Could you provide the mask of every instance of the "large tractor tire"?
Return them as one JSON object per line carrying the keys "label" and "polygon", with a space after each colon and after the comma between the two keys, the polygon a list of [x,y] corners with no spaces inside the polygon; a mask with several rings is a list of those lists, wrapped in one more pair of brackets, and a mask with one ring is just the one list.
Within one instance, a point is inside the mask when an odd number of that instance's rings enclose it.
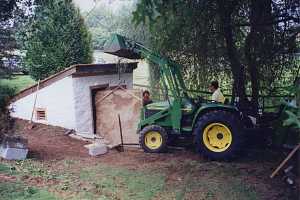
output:
{"label": "large tractor tire", "polygon": [[145,152],[152,153],[158,153],[165,152],[167,148],[168,135],[165,129],[159,126],[155,125],[150,125],[145,127],[141,130],[140,135],[139,141],[141,146]]}
{"label": "large tractor tire", "polygon": [[213,160],[229,160],[237,156],[241,151],[245,138],[243,135],[243,130],[241,125],[241,121],[236,114],[220,110],[218,111],[213,111],[209,112],[198,118],[194,131],[196,148],[199,153]]}

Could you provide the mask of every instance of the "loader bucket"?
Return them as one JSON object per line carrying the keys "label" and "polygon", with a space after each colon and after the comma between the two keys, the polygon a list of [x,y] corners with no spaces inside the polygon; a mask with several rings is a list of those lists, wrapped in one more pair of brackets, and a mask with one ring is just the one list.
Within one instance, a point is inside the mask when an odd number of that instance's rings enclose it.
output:
{"label": "loader bucket", "polygon": [[104,46],[104,52],[107,53],[121,57],[129,59],[139,59],[141,58],[140,54],[137,53],[132,50],[126,41],[126,38],[120,35],[116,34],[112,34],[111,38],[107,40]]}

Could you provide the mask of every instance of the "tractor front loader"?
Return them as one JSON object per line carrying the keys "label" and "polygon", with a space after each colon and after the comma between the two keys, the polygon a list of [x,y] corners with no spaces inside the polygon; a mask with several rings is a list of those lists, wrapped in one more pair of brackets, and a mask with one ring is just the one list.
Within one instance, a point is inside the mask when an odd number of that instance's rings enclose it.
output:
{"label": "tractor front loader", "polygon": [[138,132],[140,139],[140,144],[145,152],[156,153],[163,152],[166,150],[169,139],[175,136],[186,137],[193,137],[198,152],[212,159],[218,160],[229,159],[239,154],[243,147],[243,143],[245,139],[245,135],[243,130],[245,118],[238,108],[232,105],[227,105],[215,102],[203,102],[200,98],[196,100],[189,97],[180,71],[182,66],[152,51],[141,44],[118,34],[114,34],[105,44],[104,51],[117,56],[130,59],[147,59],[151,62],[159,66],[163,88],[167,95],[167,101],[155,102],[147,105],[142,108],[140,121],[138,125]]}

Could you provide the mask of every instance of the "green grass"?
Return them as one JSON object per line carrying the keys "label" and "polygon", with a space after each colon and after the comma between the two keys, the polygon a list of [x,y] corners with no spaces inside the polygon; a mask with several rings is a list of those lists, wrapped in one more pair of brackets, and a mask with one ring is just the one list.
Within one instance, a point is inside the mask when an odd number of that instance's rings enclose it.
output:
{"label": "green grass", "polygon": [[[163,189],[165,181],[165,176],[161,173],[149,170],[130,170],[125,168],[108,166],[104,164],[88,167],[81,169],[75,173],[67,169],[72,166],[80,164],[75,161],[65,161],[60,164],[64,166],[65,171],[56,171],[48,169],[46,165],[37,161],[28,159],[23,161],[18,161],[12,164],[0,164],[0,173],[3,174],[12,175],[16,176],[18,181],[22,176],[40,178],[47,181],[54,181],[58,183],[49,187],[58,193],[64,193],[65,195],[63,199],[100,199],[104,199],[140,200],[138,199],[148,200],[153,199],[155,195],[159,194]],[[27,189],[20,183],[10,185],[6,187],[0,184],[0,199],[18,199],[23,199],[18,197],[28,193]],[[37,190],[36,188],[32,190],[35,196],[30,196],[30,199],[38,199],[36,196],[46,195],[45,200],[49,195],[42,189]],[[13,191],[13,188],[17,188],[13,194],[2,191],[4,190]]]}
{"label": "green grass", "polygon": [[11,166],[4,164],[0,163],[0,172],[1,174],[10,175],[14,175],[15,173],[15,168]]}
{"label": "green grass", "polygon": [[[54,168],[51,163],[46,163],[32,159],[29,160],[0,163],[0,174],[16,177],[16,182],[12,183],[4,184],[0,182],[0,199],[14,199],[19,200],[34,199],[62,199],[79,200],[83,199],[88,200],[100,199],[105,200],[133,200],[172,199],[181,200],[185,199],[200,200],[256,200],[263,199],[265,183],[261,183],[259,178],[248,181],[249,175],[244,169],[244,167],[240,168],[241,164],[231,163],[207,162],[200,162],[188,159],[184,160],[171,160],[164,165],[153,165],[141,168],[128,169],[126,166],[115,166],[101,162],[93,164],[89,164],[84,161],[70,160],[63,160],[54,163]],[[20,181],[29,179],[42,180],[42,183],[53,183],[46,186],[32,185],[29,186],[24,183],[27,181]],[[265,173],[259,171],[251,175],[252,178],[263,176]]]}
{"label": "green grass", "polygon": [[122,168],[112,167],[106,166],[102,164],[97,166],[85,169],[80,172],[80,179],[84,181],[89,184],[89,188],[95,192],[95,194],[102,194],[102,199],[118,199],[120,198],[126,200],[140,200],[138,199],[148,200],[152,199],[157,194],[163,190],[165,179],[165,174],[149,171],[142,171],[130,170]]}
{"label": "green grass", "polygon": [[[0,199],[11,200],[56,200],[56,198],[50,193],[47,190],[29,186],[26,185],[20,181],[20,177],[27,174],[23,171],[18,171],[16,167],[18,166],[23,167],[21,166],[20,165],[17,161],[16,165],[12,165],[4,163],[0,163],[0,174],[3,174],[17,177],[16,181],[8,182],[2,182],[0,179]],[[28,171],[27,167],[24,167],[24,170],[22,167],[22,170]]]}
{"label": "green grass", "polygon": [[26,75],[19,75],[15,76],[10,77],[12,78],[6,79],[0,79],[0,85],[8,86],[15,89],[16,91],[17,92],[18,92],[34,84],[35,84],[35,82],[30,76]]}
{"label": "green grass", "polygon": [[58,199],[56,198],[51,194],[47,191],[42,189],[38,189],[34,187],[29,187],[21,183],[17,182],[0,182],[0,199],[11,200],[54,200]]}

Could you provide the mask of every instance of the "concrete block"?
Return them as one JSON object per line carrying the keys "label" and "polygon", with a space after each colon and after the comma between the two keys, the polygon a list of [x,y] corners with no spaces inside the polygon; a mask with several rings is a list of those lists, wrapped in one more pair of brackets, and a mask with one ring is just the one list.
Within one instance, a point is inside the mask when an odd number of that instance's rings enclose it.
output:
{"label": "concrete block", "polygon": [[26,159],[28,151],[27,144],[28,143],[27,139],[23,138],[20,136],[5,136],[0,145],[0,156],[4,158],[4,159],[13,160],[22,160]]}
{"label": "concrete block", "polygon": [[0,147],[0,156],[5,159],[12,160],[22,160],[26,159],[28,151],[28,149],[20,148],[16,148]]}
{"label": "concrete block", "polygon": [[89,151],[89,155],[94,156],[101,155],[107,153],[108,149],[107,151],[107,146],[105,144],[97,143],[91,143],[93,144],[85,145],[85,146]]}

